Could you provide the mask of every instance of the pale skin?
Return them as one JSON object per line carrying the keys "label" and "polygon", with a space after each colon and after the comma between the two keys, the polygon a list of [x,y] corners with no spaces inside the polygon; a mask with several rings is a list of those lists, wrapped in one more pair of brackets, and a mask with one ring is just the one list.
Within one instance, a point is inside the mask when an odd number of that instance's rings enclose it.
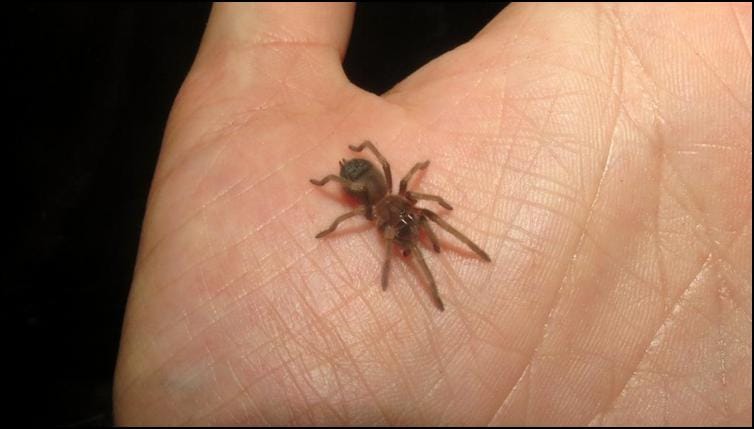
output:
{"label": "pale skin", "polygon": [[[121,424],[635,425],[751,425],[751,5],[511,5],[469,42],[431,62],[379,97],[349,83],[341,68],[353,17],[353,5],[216,4],[199,52],[171,113],[149,199],[115,378],[115,419]],[[339,159],[352,156],[346,145],[374,140],[399,177],[419,161],[431,159],[430,167],[415,177],[412,190],[441,196],[455,208],[439,215],[481,246],[493,260],[487,264],[439,228],[440,254],[421,244],[445,304],[445,312],[435,310],[415,263],[393,254],[388,290],[380,288],[385,241],[362,215],[347,220],[324,239],[313,238],[337,216],[351,209],[338,186],[315,187],[308,180],[337,170]]]}

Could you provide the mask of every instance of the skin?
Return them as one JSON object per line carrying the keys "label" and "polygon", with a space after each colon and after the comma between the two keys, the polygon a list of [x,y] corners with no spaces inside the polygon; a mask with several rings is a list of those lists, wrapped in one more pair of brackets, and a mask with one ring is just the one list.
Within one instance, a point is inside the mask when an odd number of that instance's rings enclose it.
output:
{"label": "skin", "polygon": [[[175,102],[151,190],[115,376],[115,416],[118,424],[170,424],[751,425],[751,5],[511,5],[469,42],[431,62],[380,97],[349,84],[341,68],[351,26],[353,5],[216,4],[195,63]],[[350,145],[368,138],[377,143],[395,171],[406,172],[417,160],[432,159],[432,168],[416,176],[414,190],[442,196],[456,209],[442,216],[490,253],[492,263],[484,263],[438,228],[443,253],[424,252],[446,305],[445,313],[435,310],[414,264],[392,263],[390,289],[379,288],[385,246],[378,232],[360,216],[349,220],[322,241],[312,236],[345,209],[341,190],[312,186],[307,179],[335,169]]]}

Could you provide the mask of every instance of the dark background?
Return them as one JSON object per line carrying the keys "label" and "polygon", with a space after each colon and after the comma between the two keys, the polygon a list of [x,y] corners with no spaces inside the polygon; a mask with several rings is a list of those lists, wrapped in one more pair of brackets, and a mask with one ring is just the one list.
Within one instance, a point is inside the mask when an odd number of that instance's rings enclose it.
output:
{"label": "dark background", "polygon": [[[9,383],[3,385],[12,422],[83,426],[112,424],[111,388],[122,319],[125,308],[146,200],[170,106],[191,64],[211,9],[208,3],[183,4],[71,4],[15,6],[5,14],[10,58],[4,62],[12,74],[7,80],[11,115],[10,191],[6,197],[11,243],[10,269],[3,270],[3,325],[12,346],[4,350]],[[427,61],[468,40],[502,9],[505,3],[483,4],[387,4],[371,3],[357,5],[352,37],[344,66],[351,81],[372,92],[384,92]]]}

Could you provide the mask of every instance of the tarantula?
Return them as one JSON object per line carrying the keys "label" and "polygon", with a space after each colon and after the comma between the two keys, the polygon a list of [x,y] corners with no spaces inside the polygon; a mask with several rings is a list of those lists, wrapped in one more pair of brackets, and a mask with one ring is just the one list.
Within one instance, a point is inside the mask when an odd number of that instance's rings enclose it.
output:
{"label": "tarantula", "polygon": [[318,239],[334,231],[341,222],[355,216],[364,215],[369,221],[375,221],[386,242],[386,252],[382,270],[381,284],[384,291],[387,287],[393,244],[400,246],[404,256],[414,255],[429,283],[434,304],[443,312],[444,306],[438,292],[434,278],[417,244],[420,230],[424,230],[436,252],[440,252],[439,242],[428,221],[432,221],[456,237],[484,260],[489,262],[490,258],[483,250],[462,233],[451,226],[431,210],[416,207],[417,200],[427,200],[436,202],[448,210],[453,209],[442,197],[407,190],[408,183],[415,173],[428,167],[429,161],[416,163],[400,182],[398,195],[392,194],[392,176],[389,164],[371,141],[365,141],[358,146],[348,145],[352,151],[359,152],[368,147],[382,165],[384,177],[369,160],[358,158],[340,161],[340,176],[331,174],[320,180],[310,179],[311,184],[322,186],[332,180],[342,184],[347,193],[358,199],[361,204],[355,209],[336,218],[330,226],[316,235]]}

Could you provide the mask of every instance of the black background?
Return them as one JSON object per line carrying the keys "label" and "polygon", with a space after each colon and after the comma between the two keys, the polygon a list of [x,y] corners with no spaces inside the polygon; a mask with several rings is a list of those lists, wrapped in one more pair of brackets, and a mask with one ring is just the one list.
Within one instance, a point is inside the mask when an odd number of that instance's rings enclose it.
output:
{"label": "black background", "polygon": [[[143,213],[165,123],[172,101],[190,66],[206,24],[211,5],[205,3],[159,4],[72,4],[15,6],[5,14],[10,56],[4,62],[11,75],[7,80],[11,133],[9,165],[10,192],[6,192],[6,211],[10,216],[11,257],[3,276],[3,327],[9,340],[4,351],[8,383],[3,383],[12,422],[83,426],[112,424],[111,388],[122,320],[133,269]],[[468,40],[504,7],[504,3],[368,4],[357,5],[352,37],[344,66],[351,81],[375,93],[383,92],[428,61]]]}

